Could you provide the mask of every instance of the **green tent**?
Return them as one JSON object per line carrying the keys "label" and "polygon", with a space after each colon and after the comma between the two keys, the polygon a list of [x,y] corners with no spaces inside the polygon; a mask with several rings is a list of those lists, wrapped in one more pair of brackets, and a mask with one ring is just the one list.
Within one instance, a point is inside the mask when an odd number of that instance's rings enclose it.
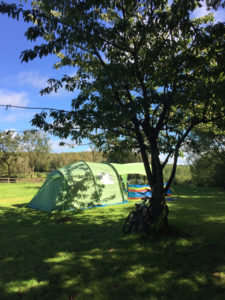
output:
{"label": "green tent", "polygon": [[50,212],[53,210],[66,210],[81,209],[95,206],[122,203],[126,200],[126,196],[122,190],[121,176],[126,183],[127,174],[140,174],[145,175],[143,163],[126,164],[122,165],[118,164],[102,163],[97,163],[80,161],[74,164],[61,168],[50,173],[46,180],[38,192],[27,206],[32,208],[39,209]]}

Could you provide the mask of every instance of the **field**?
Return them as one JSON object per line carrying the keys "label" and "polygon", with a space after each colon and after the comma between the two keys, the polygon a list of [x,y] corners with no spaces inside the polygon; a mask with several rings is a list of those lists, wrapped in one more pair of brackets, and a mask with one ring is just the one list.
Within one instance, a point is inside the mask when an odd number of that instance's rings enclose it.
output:
{"label": "field", "polygon": [[76,300],[85,299],[132,299],[164,300],[197,299],[224,300],[225,286],[225,191],[214,188],[194,188],[177,186],[174,192],[176,200],[169,203],[170,211],[169,220],[171,227],[171,232],[169,236],[158,239],[143,240],[137,235],[124,236],[121,231],[123,221],[132,208],[134,204],[126,204],[86,210],[78,214],[69,212],[48,214],[43,212],[23,207],[37,191],[40,185],[16,184],[0,184],[0,299],[7,300],[20,299]]}

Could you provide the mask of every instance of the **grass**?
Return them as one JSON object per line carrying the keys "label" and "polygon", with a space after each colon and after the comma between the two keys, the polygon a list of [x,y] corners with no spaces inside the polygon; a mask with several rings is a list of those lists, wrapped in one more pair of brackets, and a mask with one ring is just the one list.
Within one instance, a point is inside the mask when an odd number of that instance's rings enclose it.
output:
{"label": "grass", "polygon": [[40,187],[40,183],[38,184],[24,184],[14,183],[10,184],[6,183],[1,183],[0,186],[0,209],[3,208],[9,208],[22,207],[24,206],[29,202]]}
{"label": "grass", "polygon": [[63,300],[98,299],[146,299],[151,300],[210,299],[223,300],[225,291],[225,192],[219,189],[211,188],[204,188],[176,187],[175,192],[177,200],[169,203],[170,211],[169,220],[172,230],[169,236],[159,239],[143,241],[138,235],[124,236],[121,231],[123,222],[129,211],[133,208],[133,204],[103,207],[84,211],[78,214],[68,212],[48,214],[43,212],[23,207],[37,191],[38,186],[17,184],[0,184],[0,299],[8,300],[19,299],[56,299]]}

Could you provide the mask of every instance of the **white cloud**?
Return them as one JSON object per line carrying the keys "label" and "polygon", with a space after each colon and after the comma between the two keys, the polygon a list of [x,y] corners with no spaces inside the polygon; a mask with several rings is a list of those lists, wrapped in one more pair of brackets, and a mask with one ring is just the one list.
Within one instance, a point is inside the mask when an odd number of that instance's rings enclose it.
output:
{"label": "white cloud", "polygon": [[[37,93],[48,86],[48,79],[52,76],[41,75],[39,71],[24,71],[17,74],[11,76],[1,77],[0,78],[0,84],[6,88],[17,87],[22,87],[27,90],[28,89],[33,88],[38,89]],[[62,88],[58,88],[60,89],[55,93],[54,91],[49,94],[43,96],[50,98],[60,98],[71,97],[71,95],[75,93],[77,94],[78,92],[77,90],[73,92],[68,92],[70,91],[65,90],[65,83]],[[71,73],[70,76],[75,76],[75,73]]]}
{"label": "white cloud", "polygon": [[26,93],[24,92],[15,92],[3,89],[0,89],[0,104],[6,105],[11,104],[11,105],[26,106],[29,101],[29,100]]}
{"label": "white cloud", "polygon": [[4,116],[2,116],[2,118],[4,121],[5,122],[9,123],[13,122],[18,121],[19,118],[20,120],[20,116],[16,113],[10,113]]}
{"label": "white cloud", "polygon": [[33,87],[41,89],[41,88],[45,88],[47,86],[47,82],[48,78],[44,76],[40,75],[40,73],[36,71],[27,71],[25,72],[20,72],[17,76],[17,81],[18,85],[29,85]]}
{"label": "white cloud", "polygon": [[30,121],[33,117],[35,115],[31,112],[28,112],[23,110],[19,110],[11,108],[10,107],[7,111],[4,109],[0,109],[0,126],[4,126],[6,122],[7,123],[13,123],[17,122],[17,125],[14,124],[13,126],[17,126],[21,127],[21,125],[27,126],[28,128],[32,125],[30,125]]}
{"label": "white cloud", "polygon": [[[16,92],[3,89],[0,89],[0,105],[10,105],[21,106],[25,106],[29,103],[29,99],[26,93],[24,92]],[[24,123],[29,117],[29,121],[31,117],[31,112],[27,112],[20,110],[19,112],[18,109],[10,108],[7,109],[3,107],[1,107],[0,112],[0,120],[2,125],[5,122],[9,123],[11,122],[15,122],[19,120],[23,121]]]}
{"label": "white cloud", "polygon": [[16,86],[22,86],[27,88],[28,87],[38,88],[39,90],[46,87],[47,85],[47,80],[50,79],[46,76],[41,75],[40,72],[36,71],[23,71],[13,75],[0,78],[1,85],[2,84],[4,84],[4,86],[11,86],[9,87]]}
{"label": "white cloud", "polygon": [[[39,72],[31,71],[29,72],[23,72],[19,73],[16,80],[17,80],[17,84],[21,86],[26,86],[28,85],[38,89],[41,90],[47,87],[48,86],[48,82],[47,82],[50,77],[42,76],[41,76]],[[43,95],[45,96],[52,97],[56,98],[55,97],[59,98],[60,97],[64,97],[70,94],[72,94],[71,93],[65,90],[65,83],[64,86],[61,88],[55,93],[54,91],[47,95]]]}

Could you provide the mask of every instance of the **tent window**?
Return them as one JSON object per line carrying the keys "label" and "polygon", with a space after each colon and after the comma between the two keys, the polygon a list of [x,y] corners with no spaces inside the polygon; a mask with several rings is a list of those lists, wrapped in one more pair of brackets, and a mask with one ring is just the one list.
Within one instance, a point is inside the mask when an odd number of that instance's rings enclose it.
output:
{"label": "tent window", "polygon": [[139,174],[128,174],[128,184],[148,184],[147,177],[147,176]]}

